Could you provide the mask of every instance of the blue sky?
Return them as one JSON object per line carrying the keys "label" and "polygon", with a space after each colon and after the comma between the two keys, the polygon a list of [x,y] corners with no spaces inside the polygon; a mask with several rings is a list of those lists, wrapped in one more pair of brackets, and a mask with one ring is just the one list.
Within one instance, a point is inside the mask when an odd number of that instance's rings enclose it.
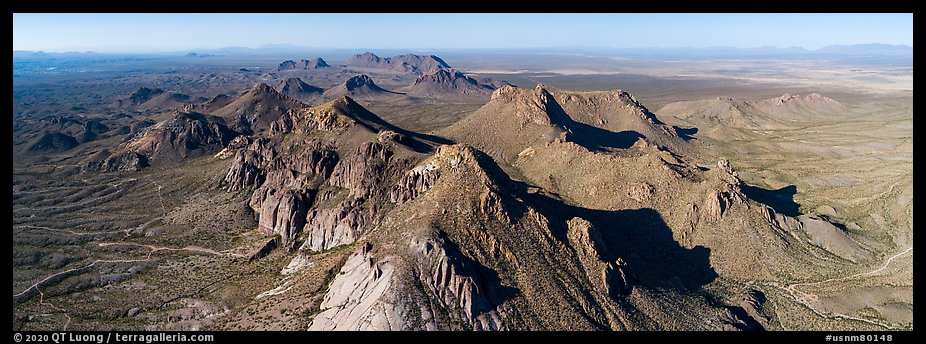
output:
{"label": "blue sky", "polygon": [[156,52],[219,48],[228,46],[257,47],[267,44],[288,44],[318,48],[367,48],[371,49],[402,48],[425,49],[476,48],[524,48],[578,46],[628,48],[651,47],[698,47],[727,46],[743,48],[765,46],[818,48],[826,45],[876,43],[913,45],[913,15],[908,14],[13,14],[13,50],[128,52]]}

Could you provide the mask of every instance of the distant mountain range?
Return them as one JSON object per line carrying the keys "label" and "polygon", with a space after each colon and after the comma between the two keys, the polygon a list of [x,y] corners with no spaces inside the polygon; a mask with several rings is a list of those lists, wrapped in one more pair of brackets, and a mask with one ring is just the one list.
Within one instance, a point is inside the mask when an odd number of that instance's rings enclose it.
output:
{"label": "distant mountain range", "polygon": [[[691,55],[714,56],[801,55],[820,56],[824,55],[861,56],[913,56],[913,46],[876,43],[844,45],[831,45],[812,50],[799,47],[783,47],[766,46],[751,48],[743,48],[719,46],[713,47],[654,47],[632,48],[597,47],[550,47],[506,49],[465,49],[469,52],[552,52],[567,52],[574,53],[581,52],[614,53],[626,55]],[[194,52],[186,51],[140,54],[125,53],[71,52],[53,53],[41,51],[13,50],[14,59],[61,57],[67,56],[76,58],[90,56],[113,55],[188,55],[192,53],[200,56],[204,54],[215,55],[241,55],[302,54],[306,51],[321,52],[340,52],[336,55],[350,56],[365,51],[361,49],[314,48],[283,44],[261,46],[257,48],[239,47],[227,47],[215,49],[198,49]],[[387,50],[379,49],[379,51],[388,53],[393,52],[410,51],[407,49],[397,49]],[[444,51],[463,51],[464,49],[440,49]]]}

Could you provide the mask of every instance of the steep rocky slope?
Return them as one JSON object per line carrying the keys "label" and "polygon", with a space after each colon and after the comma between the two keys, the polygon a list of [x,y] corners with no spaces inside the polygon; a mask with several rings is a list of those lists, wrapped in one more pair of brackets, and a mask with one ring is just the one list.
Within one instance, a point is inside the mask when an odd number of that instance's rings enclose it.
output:
{"label": "steep rocky slope", "polygon": [[104,160],[87,162],[86,169],[107,171],[116,170],[139,170],[151,164],[168,164],[211,154],[224,148],[238,133],[228,128],[222,118],[193,112],[184,112],[176,111],[171,118],[144,129],[125,142]]}
{"label": "steep rocky slope", "polygon": [[304,104],[280,93],[265,83],[257,83],[248,91],[239,96],[226,105],[211,112],[211,114],[225,118],[230,127],[237,131],[248,134],[261,132],[267,129],[271,123],[289,111],[304,108]]}
{"label": "steep rocky slope", "polygon": [[496,87],[490,84],[484,84],[457,71],[439,69],[432,73],[419,76],[411,86],[407,87],[404,91],[409,95],[417,97],[429,98],[434,97],[477,97],[488,96]]}
{"label": "steep rocky slope", "polygon": [[361,236],[382,217],[382,208],[387,206],[389,182],[395,180],[406,165],[414,162],[421,154],[417,150],[429,150],[429,144],[386,122],[368,111],[347,96],[315,107],[292,112],[273,123],[269,133],[253,139],[243,139],[230,145],[228,150],[220,155],[235,156],[223,182],[228,190],[253,190],[249,204],[259,216],[259,228],[265,233],[279,236],[283,245],[295,249],[296,239],[303,232],[302,248],[319,252],[343,244],[349,244]]}
{"label": "steep rocky slope", "polygon": [[301,78],[288,78],[281,81],[276,88],[277,92],[293,99],[305,102],[309,102],[314,100],[324,92],[325,90],[321,88],[307,84]]}
{"label": "steep rocky slope", "polygon": [[612,92],[582,93],[553,90],[538,84],[534,89],[523,89],[511,86],[505,86],[493,92],[491,99],[486,105],[450,127],[440,130],[441,134],[458,141],[470,143],[503,162],[511,162],[531,146],[558,141],[571,141],[596,151],[619,151],[632,146],[639,141],[659,146],[676,154],[694,154],[692,150],[685,141],[626,93],[619,91]]}

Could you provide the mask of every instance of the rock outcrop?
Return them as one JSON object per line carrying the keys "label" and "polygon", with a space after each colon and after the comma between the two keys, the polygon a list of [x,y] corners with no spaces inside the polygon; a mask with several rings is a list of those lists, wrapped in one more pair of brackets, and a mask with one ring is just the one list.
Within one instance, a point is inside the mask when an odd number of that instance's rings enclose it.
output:
{"label": "rock outcrop", "polygon": [[534,89],[523,89],[511,86],[505,86],[498,89],[493,92],[491,98],[492,101],[515,104],[514,114],[525,121],[547,126],[564,126],[571,121],[566,113],[560,108],[555,99],[540,83]]}
{"label": "rock outcrop", "polygon": [[412,200],[422,193],[430,189],[437,179],[439,173],[436,165],[430,164],[425,164],[414,168],[406,173],[397,185],[393,186],[389,196],[391,202],[400,204]]}
{"label": "rock outcrop", "polygon": [[567,235],[570,244],[576,252],[590,282],[594,285],[600,285],[603,294],[613,299],[617,299],[630,294],[633,288],[636,279],[629,265],[621,258],[608,261],[609,251],[597,228],[587,220],[576,217],[567,222]]}
{"label": "rock outcrop", "polygon": [[706,196],[703,202],[700,218],[704,221],[719,221],[727,211],[731,207],[736,204],[745,204],[746,198],[739,186],[741,183],[736,172],[731,167],[728,160],[722,159],[717,163],[716,176],[720,182],[718,188]]}
{"label": "rock outcrop", "polygon": [[[264,181],[266,174],[264,170],[264,165],[276,156],[275,150],[269,146],[269,140],[266,138],[257,138],[247,146],[238,148],[233,150],[235,158],[224,178],[223,181],[228,191],[235,191],[247,188],[260,186]],[[231,143],[227,149],[233,149]],[[240,145],[241,141],[237,141],[236,146]]]}
{"label": "rock outcrop", "polygon": [[332,185],[348,189],[351,197],[368,198],[376,187],[382,183],[383,174],[390,159],[393,153],[382,144],[375,142],[366,142],[361,144],[355,154],[338,162],[332,171],[329,182]]}
{"label": "rock outcrop", "polygon": [[249,204],[259,215],[258,226],[262,233],[279,235],[281,243],[290,243],[300,232],[305,224],[307,212],[314,198],[314,190],[298,190],[283,188],[268,187],[258,189],[252,196]]}
{"label": "rock outcrop", "polygon": [[362,207],[362,202],[356,198],[350,201],[343,202],[336,208],[314,209],[308,213],[304,230],[305,238],[302,248],[318,252],[333,248],[339,245],[352,243],[365,234],[365,230],[373,219],[373,212]]}
{"label": "rock outcrop", "polygon": [[371,245],[363,245],[347,260],[336,277],[331,283],[320,306],[323,311],[316,315],[309,327],[309,330],[408,330],[400,300],[393,299],[394,295],[389,293],[394,284],[394,277],[396,270],[395,257],[389,256],[377,258],[373,256]]}
{"label": "rock outcrop", "polygon": [[418,278],[436,303],[443,309],[439,312],[448,314],[450,322],[462,322],[465,328],[476,330],[498,330],[502,328],[502,321],[499,315],[499,298],[495,295],[497,287],[487,280],[493,276],[490,270],[461,253],[453,243],[443,239],[418,239],[413,242],[412,247],[417,248],[416,255]]}
{"label": "rock outcrop", "polygon": [[620,258],[618,258],[614,261],[610,261],[602,271],[602,278],[606,287],[609,296],[613,298],[618,298],[624,296],[629,295],[633,289],[633,285],[635,280],[634,274],[629,265]]}

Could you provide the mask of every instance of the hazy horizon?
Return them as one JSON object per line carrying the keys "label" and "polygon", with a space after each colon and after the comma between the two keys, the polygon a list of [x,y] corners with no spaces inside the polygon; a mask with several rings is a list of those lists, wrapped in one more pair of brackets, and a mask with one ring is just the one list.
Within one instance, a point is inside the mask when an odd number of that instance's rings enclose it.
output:
{"label": "hazy horizon", "polygon": [[229,48],[248,48],[253,49],[281,47],[339,50],[358,49],[455,50],[470,49],[503,50],[529,49],[687,49],[730,48],[749,49],[775,47],[780,49],[801,48],[810,51],[833,45],[883,44],[912,46],[912,14],[487,14],[129,14],[17,14],[13,15],[13,51],[128,53],[168,53]]}

